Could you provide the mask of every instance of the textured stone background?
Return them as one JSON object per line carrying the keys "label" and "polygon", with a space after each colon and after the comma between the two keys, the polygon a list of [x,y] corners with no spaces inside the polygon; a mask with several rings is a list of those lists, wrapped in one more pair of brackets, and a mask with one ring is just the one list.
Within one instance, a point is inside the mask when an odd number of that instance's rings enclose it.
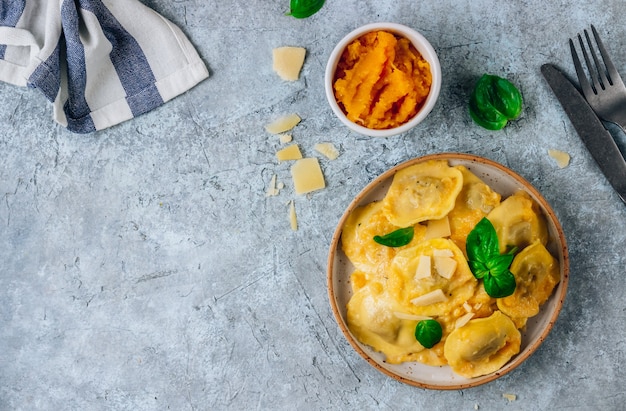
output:
{"label": "textured stone background", "polygon": [[[100,410],[397,409],[452,410],[545,409],[618,410],[625,405],[626,295],[626,209],[594,163],[538,71],[541,64],[552,61],[573,75],[567,40],[593,22],[604,38],[619,70],[626,76],[626,32],[622,1],[503,1],[328,0],[321,12],[306,21],[285,17],[289,1],[143,0],[182,28],[210,67],[211,77],[184,95],[139,118],[93,135],[73,135],[51,121],[51,107],[39,91],[0,85],[0,410]],[[501,162],[523,175],[543,193],[561,219],[570,246],[571,278],[567,301],[553,331],[537,352],[517,370],[490,384],[464,391],[438,392],[403,385],[375,371],[351,349],[336,325],[327,299],[325,267],[329,243],[337,221],[353,196],[377,175],[403,160],[444,150],[472,153]],[[426,122],[410,132],[390,139],[374,139],[352,134],[334,118],[325,100],[322,80],[327,57],[341,37],[359,25],[380,21],[400,22],[423,32],[440,55],[444,78],[440,100]],[[306,155],[314,155],[313,143],[331,140],[342,152],[337,161],[321,161],[328,188],[307,196],[294,195],[287,164],[276,163],[277,138],[266,133],[262,127],[277,116],[297,112],[304,120],[292,133]],[[474,81],[486,71],[518,83],[526,100],[522,118],[498,133],[479,129],[468,117],[465,104]],[[303,46],[309,51],[299,82],[283,83],[271,70],[271,49],[283,45]],[[563,149],[572,155],[571,166],[560,170],[546,153],[549,148]],[[274,172],[286,185],[278,197],[265,197],[265,189]],[[294,233],[289,227],[286,203],[294,199],[301,227]],[[518,399],[510,404],[501,394],[514,393]],[[623,148],[625,137],[614,130]]]}

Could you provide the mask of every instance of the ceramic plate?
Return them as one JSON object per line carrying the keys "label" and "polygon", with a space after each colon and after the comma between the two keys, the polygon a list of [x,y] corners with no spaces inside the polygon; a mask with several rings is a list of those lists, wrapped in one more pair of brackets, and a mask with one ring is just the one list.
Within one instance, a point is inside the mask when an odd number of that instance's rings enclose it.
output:
{"label": "ceramic plate", "polygon": [[[480,385],[492,381],[513,370],[529,357],[543,342],[552,328],[559,314],[566,294],[569,272],[568,252],[564,233],[553,210],[539,192],[523,178],[511,170],[491,160],[467,154],[445,153],[431,155],[411,160],[394,167],[377,178],[360,192],[350,204],[340,220],[331,242],[328,264],[328,287],[330,303],[339,326],[353,348],[374,367],[385,374],[410,385],[432,389],[461,389]],[[417,163],[434,159],[439,160],[447,160],[450,165],[463,165],[505,198],[519,190],[525,190],[540,206],[546,217],[550,238],[547,248],[560,261],[561,275],[560,281],[549,300],[543,305],[539,314],[529,319],[526,327],[522,332],[522,342],[520,352],[498,371],[484,376],[469,379],[454,374],[449,366],[435,367],[413,362],[395,365],[386,363],[383,355],[358,342],[349,331],[346,320],[346,305],[352,294],[350,275],[354,268],[343,252],[341,245],[342,228],[349,214],[357,207],[383,198],[387,191],[396,172]]]}

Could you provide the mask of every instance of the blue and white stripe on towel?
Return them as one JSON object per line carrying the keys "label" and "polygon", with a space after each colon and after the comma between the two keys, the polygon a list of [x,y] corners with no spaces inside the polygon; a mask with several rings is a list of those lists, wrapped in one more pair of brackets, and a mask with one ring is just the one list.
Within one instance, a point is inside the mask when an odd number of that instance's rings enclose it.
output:
{"label": "blue and white stripe on towel", "polygon": [[103,129],[143,114],[188,90],[209,76],[207,68],[188,39],[178,27],[136,0],[0,0],[0,81],[38,89],[53,103],[55,120],[74,132],[85,133]]}

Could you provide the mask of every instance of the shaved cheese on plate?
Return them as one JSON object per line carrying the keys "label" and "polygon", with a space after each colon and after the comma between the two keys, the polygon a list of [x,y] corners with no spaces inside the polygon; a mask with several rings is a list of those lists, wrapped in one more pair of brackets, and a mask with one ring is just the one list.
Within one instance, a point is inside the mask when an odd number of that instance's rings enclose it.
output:
{"label": "shaved cheese on plate", "polygon": [[396,318],[406,320],[415,321],[419,321],[432,319],[431,317],[418,315],[409,314],[395,311],[393,313]]}
{"label": "shaved cheese on plate", "polygon": [[291,168],[292,179],[293,179],[295,190],[297,194],[303,194],[322,189],[325,187],[325,181],[317,158],[305,158],[297,160]]}
{"label": "shaved cheese on plate", "polygon": [[433,252],[433,256],[438,257],[453,257],[454,255],[453,251],[449,249],[434,249]]}
{"label": "shaved cheese on plate", "polygon": [[423,295],[410,300],[411,303],[417,306],[426,306],[446,301],[447,299],[445,295],[441,289],[437,289]]}
{"label": "shaved cheese on plate", "polygon": [[301,69],[303,65],[306,53],[306,49],[301,47],[279,47],[273,49],[273,69],[283,80],[290,81],[298,80]]}
{"label": "shaved cheese on plate", "polygon": [[426,256],[422,255],[419,259],[416,271],[414,278],[419,280],[420,279],[431,277],[431,260],[430,256]]}
{"label": "shaved cheese on plate", "polygon": [[456,270],[457,265],[457,261],[452,257],[438,256],[433,257],[435,269],[440,276],[447,279],[451,278]]}
{"label": "shaved cheese on plate", "polygon": [[272,122],[265,126],[266,131],[273,134],[278,134],[283,133],[290,130],[298,124],[302,120],[298,115],[294,113],[280,117]]}
{"label": "shaved cheese on plate", "polygon": [[470,312],[458,318],[456,322],[455,323],[455,328],[459,328],[464,326],[465,325],[474,317],[474,313]]}
{"label": "shaved cheese on plate", "polygon": [[464,308],[467,313],[468,311],[468,313],[473,311],[471,305],[469,303],[465,302],[464,304],[463,302],[463,308]]}
{"label": "shaved cheese on plate", "polygon": [[427,225],[427,229],[425,235],[424,240],[427,240],[435,238],[443,238],[451,236],[451,231],[449,223],[448,216],[442,218],[437,220],[429,220]]}
{"label": "shaved cheese on plate", "polygon": [[314,147],[315,150],[326,157],[330,160],[334,160],[339,156],[339,152],[335,146],[331,143],[317,143]]}
{"label": "shaved cheese on plate", "polygon": [[556,162],[559,168],[563,168],[567,167],[570,161],[570,155],[567,153],[563,151],[552,149],[548,149],[548,153]]}
{"label": "shaved cheese on plate", "polygon": [[297,160],[302,158],[301,152],[297,144],[293,144],[280,150],[276,153],[277,159],[280,161]]}

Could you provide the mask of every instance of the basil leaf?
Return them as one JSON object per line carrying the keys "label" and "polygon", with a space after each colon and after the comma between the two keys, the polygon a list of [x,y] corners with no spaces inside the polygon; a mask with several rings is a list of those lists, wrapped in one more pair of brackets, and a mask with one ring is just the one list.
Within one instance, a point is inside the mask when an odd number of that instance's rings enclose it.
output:
{"label": "basil leaf", "polygon": [[442,328],[440,324],[435,320],[430,319],[428,320],[423,320],[417,323],[415,330],[415,337],[420,344],[426,348],[431,348],[439,342],[440,342],[443,334]]}
{"label": "basil leaf", "polygon": [[293,17],[301,19],[302,18],[306,18],[316,13],[324,6],[325,0],[290,0],[290,13],[286,14]]}
{"label": "basil leaf", "polygon": [[485,263],[478,261],[473,260],[469,260],[468,263],[472,272],[477,279],[481,279],[482,278],[486,275],[490,274],[490,273],[489,269]]}
{"label": "basil leaf", "polygon": [[496,231],[491,222],[484,216],[469,234],[468,234],[466,242],[466,251],[468,256],[468,260],[472,261],[480,261],[485,263],[495,256],[499,256],[499,244]]}
{"label": "basil leaf", "polygon": [[499,249],[499,243],[497,233],[492,223],[486,218],[482,218],[472,231],[468,234],[466,242],[466,251],[468,258],[468,264],[474,276],[478,279],[483,279],[485,291],[493,298],[501,298],[512,294],[516,287],[515,278],[509,269],[518,247],[514,247],[504,254],[500,254]]}
{"label": "basil leaf", "polygon": [[505,127],[508,122],[508,118],[501,113],[494,107],[488,103],[489,99],[487,93],[479,92],[475,92],[470,96],[469,107],[469,113],[473,121],[484,128],[490,130],[499,130]]}
{"label": "basil leaf", "polygon": [[376,242],[382,245],[390,247],[400,247],[409,244],[412,240],[414,236],[414,226],[409,226],[411,227],[402,228],[382,236],[374,236],[373,239]]}
{"label": "basil leaf", "polygon": [[514,275],[508,270],[496,276],[490,275],[484,277],[484,287],[487,294],[494,298],[503,298],[508,296],[514,293],[516,287],[516,283]]}
{"label": "basil leaf", "polygon": [[509,81],[494,75],[484,74],[477,82],[470,96],[469,105],[469,112],[472,119],[479,125],[490,130],[499,130],[506,126],[507,122],[515,119],[519,117],[521,113],[523,105],[522,95],[518,89]]}
{"label": "basil leaf", "polygon": [[521,93],[516,86],[506,79],[495,76],[492,76],[492,95],[494,95],[493,102],[494,107],[501,113],[509,119],[515,119],[520,116],[523,104]]}
{"label": "basil leaf", "polygon": [[494,276],[498,276],[502,273],[507,271],[511,264],[513,260],[514,256],[511,254],[504,254],[502,255],[494,256],[488,261],[486,265],[490,273]]}

